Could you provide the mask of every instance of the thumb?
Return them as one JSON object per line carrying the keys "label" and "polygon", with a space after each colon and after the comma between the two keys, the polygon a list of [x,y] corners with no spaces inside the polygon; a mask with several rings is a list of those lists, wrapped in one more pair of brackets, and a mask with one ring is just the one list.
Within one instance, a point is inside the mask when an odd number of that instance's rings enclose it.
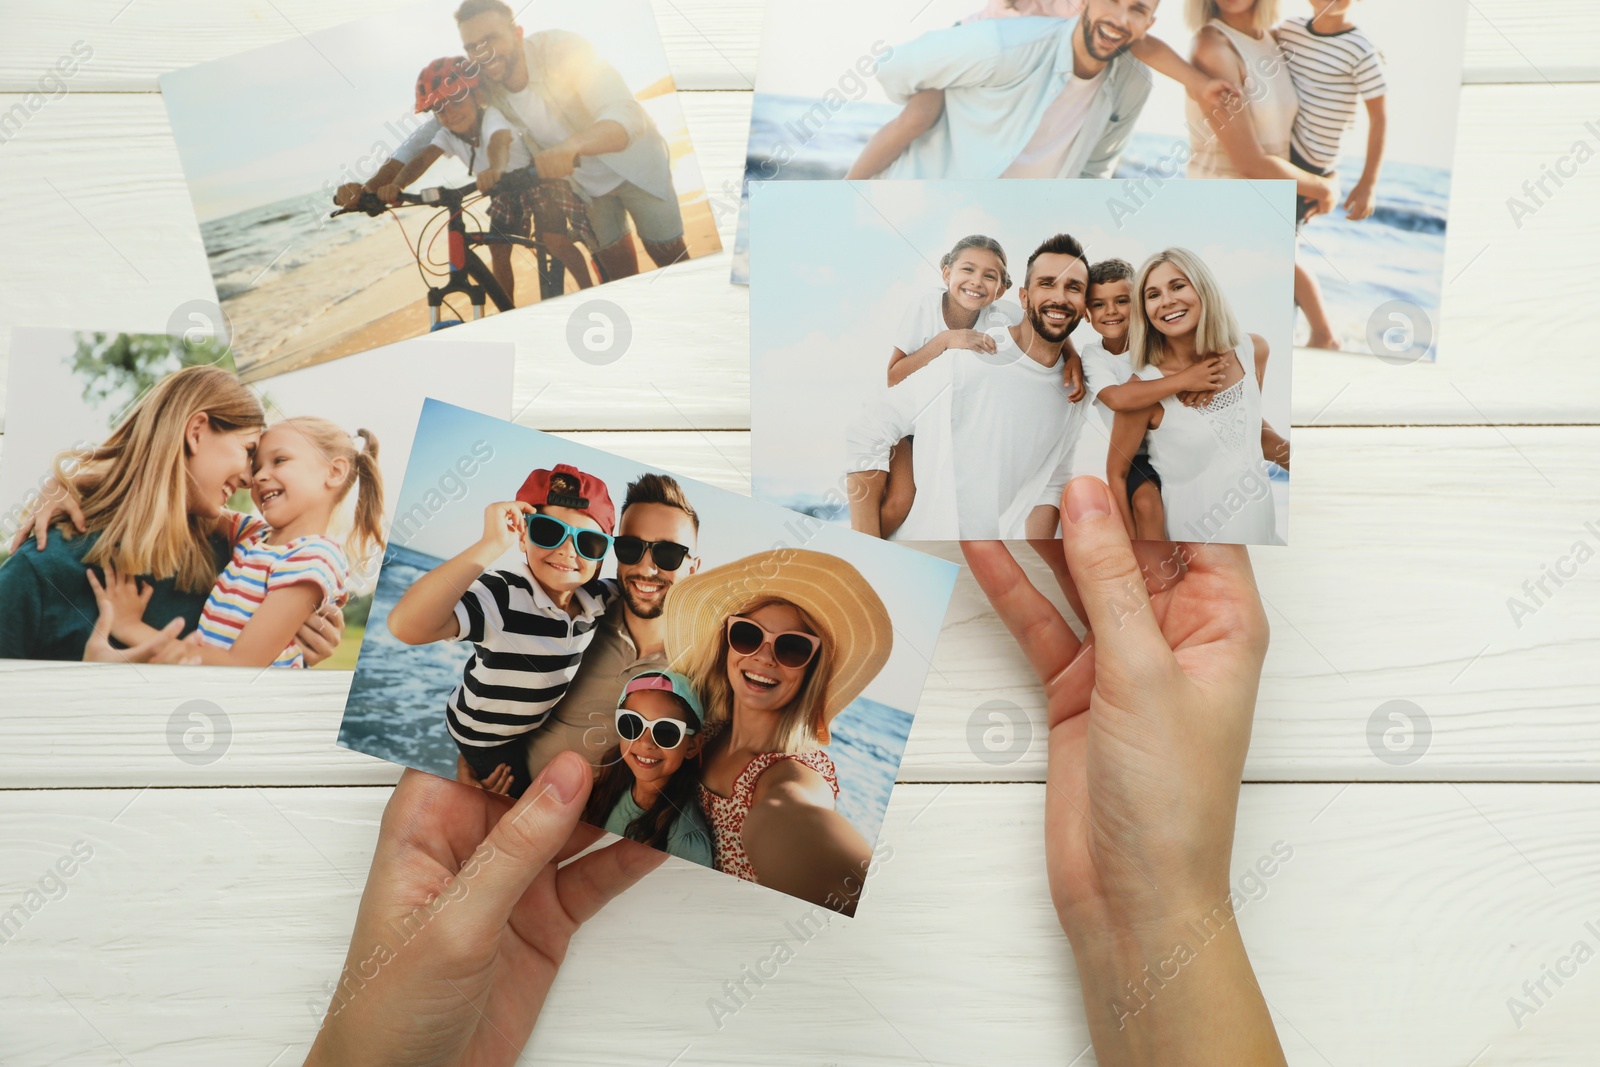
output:
{"label": "thumb", "polygon": [[548,764],[519,800],[497,822],[479,848],[463,867],[459,877],[464,887],[464,895],[477,903],[463,910],[469,924],[479,927],[485,936],[504,927],[516,905],[540,871],[553,860],[575,830],[592,785],[592,767],[576,752],[563,752]]}
{"label": "thumb", "polygon": [[1065,559],[1080,595],[1097,648],[1097,662],[1102,668],[1168,648],[1152,612],[1145,579],[1118,509],[1114,506],[1108,486],[1096,477],[1075,477],[1064,491],[1062,505],[1062,536]]}

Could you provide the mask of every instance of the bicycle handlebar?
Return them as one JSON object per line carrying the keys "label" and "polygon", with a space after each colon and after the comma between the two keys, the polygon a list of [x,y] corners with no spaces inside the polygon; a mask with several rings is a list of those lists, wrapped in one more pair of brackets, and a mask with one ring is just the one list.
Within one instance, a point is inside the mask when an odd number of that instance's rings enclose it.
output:
{"label": "bicycle handlebar", "polygon": [[[424,189],[417,193],[401,192],[396,205],[420,206],[425,205],[457,209],[465,197],[479,191],[475,181],[456,187],[438,186]],[[339,208],[330,214],[329,218],[359,212],[375,217],[395,206],[387,203],[372,192],[364,190],[354,204]],[[503,174],[494,191],[516,192],[529,186],[539,179],[535,169],[531,166]]]}

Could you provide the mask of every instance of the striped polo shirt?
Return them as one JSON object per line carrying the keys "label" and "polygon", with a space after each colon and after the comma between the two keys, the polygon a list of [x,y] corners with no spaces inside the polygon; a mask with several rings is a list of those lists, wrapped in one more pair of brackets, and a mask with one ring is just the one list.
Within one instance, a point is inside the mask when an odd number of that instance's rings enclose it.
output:
{"label": "striped polo shirt", "polygon": [[[319,535],[300,537],[279,546],[266,542],[271,530],[260,516],[231,513],[230,539],[234,544],[231,559],[214,586],[202,610],[198,630],[205,645],[230,649],[269,593],[298,583],[309,583],[319,590],[322,606],[336,601],[343,595],[350,567],[338,543]],[[299,645],[291,642],[272,663],[272,667],[305,667],[304,655]]]}
{"label": "striped polo shirt", "polygon": [[541,726],[564,695],[609,606],[620,597],[614,579],[593,579],[573,592],[579,609],[574,616],[555,604],[524,563],[512,570],[486,570],[461,597],[455,608],[459,640],[472,642],[474,649],[463,669],[462,678],[447,701],[447,726],[453,738],[463,745],[486,747],[499,745]]}
{"label": "striped polo shirt", "polygon": [[1285,20],[1273,30],[1278,42],[1287,57],[1287,64],[1300,104],[1292,129],[1291,144],[1296,151],[1311,164],[1330,172],[1337,167],[1343,133],[1354,125],[1359,103],[1385,95],[1387,90],[1381,58],[1375,46],[1356,28],[1328,35],[1312,30],[1309,15]]}

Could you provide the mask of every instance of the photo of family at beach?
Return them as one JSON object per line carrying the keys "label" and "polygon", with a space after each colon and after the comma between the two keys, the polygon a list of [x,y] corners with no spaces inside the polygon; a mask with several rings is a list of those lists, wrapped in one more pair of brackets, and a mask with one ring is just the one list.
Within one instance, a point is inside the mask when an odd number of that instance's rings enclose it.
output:
{"label": "photo of family at beach", "polygon": [[[1374,353],[1389,358],[1434,358],[1467,4],[1459,0],[993,0],[973,12],[977,0],[932,0],[909,18],[901,11],[822,0],[820,6],[769,5],[763,36],[770,43],[758,75],[746,164],[747,183],[783,179],[1120,179],[1103,194],[1096,213],[1115,227],[1184,178],[1294,181],[1298,199],[1284,212],[1298,232],[1293,298],[1300,313],[1293,340],[1304,347]],[[736,241],[734,281],[750,280],[748,224]]]}
{"label": "photo of family at beach", "polygon": [[518,797],[553,758],[570,749],[588,758],[596,777],[585,820],[686,860],[854,915],[958,568],[951,564],[597,450],[441,402],[429,401],[423,410],[338,741],[344,747]]}
{"label": "photo of family at beach", "polygon": [[538,2],[513,9],[501,0],[438,0],[164,75],[161,85],[223,312],[232,324],[239,372],[252,380],[518,308],[721,250],[709,202],[648,0],[595,0],[581,5]]}
{"label": "photo of family at beach", "polygon": [[[225,344],[177,336],[17,329],[11,347],[5,451],[0,481],[0,659],[350,670],[356,661],[392,511],[387,501],[400,481],[423,397],[437,393],[482,410],[508,410],[515,350],[511,344],[406,343],[350,360],[287,374],[262,387],[241,381]],[[436,367],[442,357],[458,372],[439,382]]]}
{"label": "photo of family at beach", "polygon": [[1061,492],[1072,478],[1090,474],[1108,483],[1131,538],[1245,544],[1287,544],[1292,333],[1293,186],[1288,182],[1177,183],[1118,229],[1096,214],[1110,182],[885,181],[761,183],[752,192],[752,495],[876,537],[907,541],[1050,538],[1058,532]]}

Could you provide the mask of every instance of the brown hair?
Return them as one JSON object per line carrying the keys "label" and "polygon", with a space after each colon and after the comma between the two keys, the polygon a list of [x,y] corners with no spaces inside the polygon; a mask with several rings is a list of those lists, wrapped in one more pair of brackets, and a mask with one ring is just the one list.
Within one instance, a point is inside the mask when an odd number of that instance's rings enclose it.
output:
{"label": "brown hair", "polygon": [[512,9],[501,0],[465,0],[455,12],[454,17],[458,24],[483,14],[494,13],[502,15],[509,21],[515,22],[515,15]]}
{"label": "brown hair", "polygon": [[636,504],[656,504],[675,508],[685,513],[690,519],[696,535],[699,531],[699,516],[689,501],[681,485],[671,476],[652,472],[643,474],[627,486],[624,500],[618,515],[619,523],[630,507]]}
{"label": "brown hair", "polygon": [[[629,823],[623,836],[662,850],[666,849],[672,826],[677,817],[697,802],[700,760],[697,756],[686,759],[662,789],[649,809]],[[635,775],[622,757],[620,743],[606,750],[582,818],[587,822],[603,828],[611,812],[624,793],[631,791],[635,781]],[[680,744],[689,745],[690,737],[704,738],[705,728],[683,699],[672,693],[686,721],[697,722],[697,733],[686,737]]]}
{"label": "brown hair", "polygon": [[334,496],[335,507],[346,498],[353,487],[358,488],[352,532],[345,544],[352,567],[359,570],[360,562],[383,548],[383,480],[378,461],[380,444],[370,430],[360,429],[352,436],[331,420],[315,417],[294,417],[275,425],[294,427],[330,464],[341,459],[347,463],[350,473]]}
{"label": "brown hair", "polygon": [[[831,649],[824,631],[804,609],[779,597],[761,596],[746,603],[729,615],[746,615],[770,604],[784,604],[798,612],[808,628],[822,639],[817,652],[808,665],[797,695],[782,712],[774,740],[775,751],[794,753],[812,751],[821,747],[817,730],[827,703],[827,679],[831,674]],[[705,724],[708,734],[713,734],[732,720],[733,691],[727,675],[727,645],[725,617],[721,625],[706,630],[698,644],[688,650],[683,673],[693,681],[705,711]]]}
{"label": "brown hair", "polygon": [[986,235],[974,234],[963,238],[956,243],[950,251],[943,256],[940,262],[941,270],[951,268],[962,252],[971,249],[987,251],[996,256],[1000,262],[1002,286],[1009,289],[1012,282],[1009,274],[1006,254],[1000,243],[995,239]]}
{"label": "brown hair", "polygon": [[211,525],[189,513],[186,429],[196,414],[204,414],[213,432],[228,433],[263,428],[266,416],[256,396],[229,371],[215,366],[191,366],[168,375],[133,406],[105,443],[86,452],[60,452],[53,464],[54,478],[79,500],[86,530],[101,536],[82,559],[85,564],[113,568],[127,575],[174,576],[177,589],[187,592],[209,591],[220,571],[210,542]]}

